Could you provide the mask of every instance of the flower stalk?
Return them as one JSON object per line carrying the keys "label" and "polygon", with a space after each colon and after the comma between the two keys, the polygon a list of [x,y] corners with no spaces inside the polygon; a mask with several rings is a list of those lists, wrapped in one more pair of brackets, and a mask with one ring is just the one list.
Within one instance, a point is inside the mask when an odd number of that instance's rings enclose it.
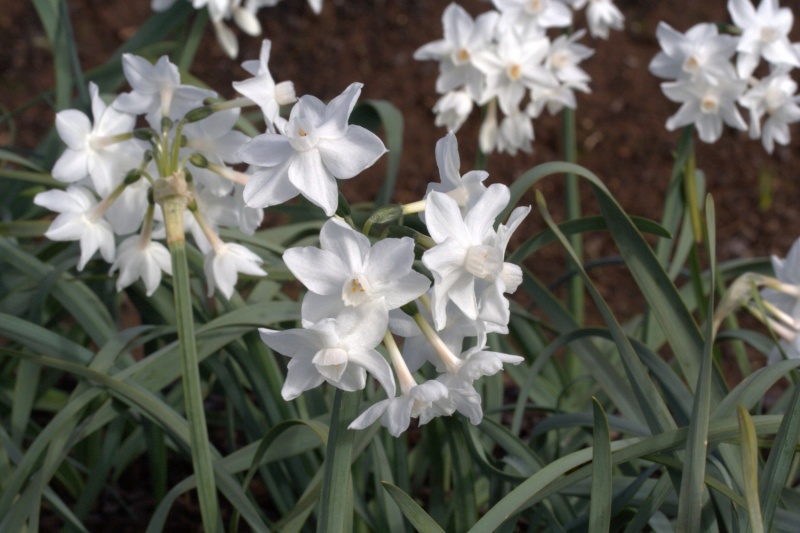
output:
{"label": "flower stalk", "polygon": [[213,470],[212,458],[203,405],[202,388],[192,312],[192,297],[189,282],[189,275],[183,219],[185,210],[189,201],[189,192],[184,173],[176,173],[170,177],[157,180],[154,186],[154,199],[162,208],[172,266],[179,349],[186,411],[189,428],[193,469],[197,479],[197,489],[203,523],[205,531],[221,531],[222,527]]}
{"label": "flower stalk", "polygon": [[319,509],[319,518],[317,529],[318,533],[337,533],[346,531],[352,517],[347,517],[344,509],[353,508],[347,505],[348,495],[352,490],[351,466],[355,435],[355,431],[347,428],[357,416],[360,400],[360,392],[346,393],[338,388],[335,394],[324,468],[324,477]]}

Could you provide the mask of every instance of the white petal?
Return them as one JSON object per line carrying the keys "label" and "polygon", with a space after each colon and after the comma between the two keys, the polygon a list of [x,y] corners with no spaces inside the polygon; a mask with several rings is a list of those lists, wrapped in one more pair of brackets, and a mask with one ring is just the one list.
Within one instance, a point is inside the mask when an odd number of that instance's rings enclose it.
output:
{"label": "white petal", "polygon": [[373,133],[359,126],[349,126],[344,136],[331,140],[320,138],[317,148],[320,153],[323,163],[336,178],[343,179],[350,179],[372,165],[377,159],[387,151],[381,140]]}
{"label": "white petal", "polygon": [[362,83],[355,82],[346,88],[344,92],[329,102],[324,111],[323,123],[319,125],[319,133],[320,137],[333,138],[338,138],[345,134],[347,127],[349,117],[363,87]]}
{"label": "white petal", "polygon": [[243,198],[247,206],[253,208],[263,208],[282,203],[296,196],[301,192],[288,179],[288,170],[291,160],[282,165],[277,167],[266,168],[253,174],[245,186],[243,192]]}
{"label": "white petal", "polygon": [[76,150],[71,148],[67,148],[56,162],[52,170],[53,177],[59,181],[67,183],[73,183],[82,179],[88,175],[88,154],[86,150]]}
{"label": "white petal", "polygon": [[465,218],[465,222],[474,244],[482,243],[486,234],[492,227],[497,217],[508,204],[510,197],[510,191],[508,187],[500,183],[496,183],[491,185],[481,197],[479,201],[471,208]]}
{"label": "white petal", "polygon": [[350,350],[349,355],[350,362],[359,365],[368,371],[383,387],[386,391],[389,398],[393,398],[396,392],[394,380],[391,369],[388,363],[377,351],[370,349],[357,348]]}
{"label": "white petal", "polygon": [[319,151],[315,149],[297,153],[288,170],[289,181],[310,201],[324,210],[327,216],[333,216],[338,205],[338,190],[335,179],[328,171],[322,163]]}
{"label": "white petal", "polygon": [[351,423],[348,427],[348,429],[358,430],[367,428],[380,418],[388,408],[390,400],[383,400],[373,405],[366,410]]}
{"label": "white petal", "polygon": [[87,140],[92,130],[92,124],[89,118],[82,112],[72,109],[61,111],[56,114],[56,127],[61,138],[68,147],[77,150],[85,150]]}
{"label": "white petal", "polygon": [[364,263],[370,252],[370,243],[367,237],[349,227],[344,221],[334,218],[327,221],[323,226],[320,232],[320,241],[322,248],[331,252],[341,259],[346,268],[346,275],[363,271]]}
{"label": "white petal", "polygon": [[309,290],[322,295],[340,294],[344,283],[349,273],[339,257],[331,252],[313,247],[296,247],[284,251],[283,260],[289,269]]}
{"label": "white petal", "polygon": [[464,246],[471,244],[469,234],[465,223],[462,217],[461,212],[455,200],[445,194],[436,192],[432,192],[428,195],[425,210],[426,223],[429,233],[435,242],[440,243],[444,242],[447,238],[453,236]]}

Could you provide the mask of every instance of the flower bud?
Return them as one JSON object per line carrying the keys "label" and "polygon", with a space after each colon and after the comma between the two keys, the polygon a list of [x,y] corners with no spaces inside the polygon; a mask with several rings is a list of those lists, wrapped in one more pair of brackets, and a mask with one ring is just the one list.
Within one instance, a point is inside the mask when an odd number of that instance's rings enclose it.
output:
{"label": "flower bud", "polygon": [[185,122],[190,123],[196,122],[204,119],[208,117],[214,113],[214,109],[210,106],[206,105],[206,106],[199,107],[191,110],[187,112],[184,118]]}
{"label": "flower bud", "polygon": [[199,153],[194,153],[188,158],[191,164],[199,168],[208,168],[209,163],[206,157]]}
{"label": "flower bud", "polygon": [[138,128],[133,131],[133,135],[135,139],[141,140],[148,141],[156,137],[157,137],[157,133],[150,128]]}
{"label": "flower bud", "polygon": [[370,223],[375,224],[386,224],[400,219],[403,215],[403,209],[401,205],[395,205],[384,206],[376,210],[369,218]]}
{"label": "flower bud", "polygon": [[141,171],[138,169],[131,169],[126,175],[123,182],[127,185],[133,184],[141,178]]}

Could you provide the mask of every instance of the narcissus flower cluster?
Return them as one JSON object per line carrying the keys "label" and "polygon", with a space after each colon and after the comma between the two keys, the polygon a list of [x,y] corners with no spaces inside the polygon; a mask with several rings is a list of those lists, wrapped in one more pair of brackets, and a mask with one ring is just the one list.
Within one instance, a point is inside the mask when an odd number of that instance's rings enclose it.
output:
{"label": "narcissus flower cluster", "polygon": [[[729,0],[728,8],[733,24],[730,34],[720,34],[716,24],[704,23],[696,25],[683,34],[662,21],[656,33],[663,50],[650,62],[650,72],[669,81],[662,83],[662,90],[669,99],[681,104],[679,110],[667,120],[666,127],[670,130],[693,124],[703,142],[714,142],[721,136],[723,123],[738,130],[748,130],[752,139],[761,138],[765,149],[771,154],[776,144],[788,144],[790,138],[789,125],[800,120],[796,81],[791,78],[791,71],[800,66],[800,45],[791,43],[788,36],[793,24],[792,9],[779,7],[777,0],[762,0],[757,9],[747,0]],[[749,125],[739,112],[738,105],[749,111]],[[763,60],[767,73],[759,78],[755,76]]]}
{"label": "narcissus flower cluster", "polygon": [[[561,33],[552,38],[547,32],[562,31],[573,24],[573,10],[585,9],[590,35],[606,39],[610,29],[622,29],[623,15],[610,0],[573,1],[551,0],[493,0],[496,10],[484,13],[473,19],[461,6],[452,2],[443,13],[444,38],[424,45],[416,51],[414,57],[419,60],[434,60],[439,62],[440,73],[435,88],[442,96],[434,107],[436,125],[457,131],[472,111],[475,104],[488,107],[481,126],[480,143],[483,152],[489,153],[495,150],[513,155],[520,151],[529,152],[534,135],[532,121],[546,109],[553,115],[566,107],[575,109],[576,105],[575,91],[589,92],[589,75],[578,65],[593,54],[593,50],[577,42],[586,34],[585,30],[580,30],[571,35]],[[503,119],[498,119],[498,105],[503,115]]]}
{"label": "narcissus flower cluster", "polygon": [[[287,401],[325,382],[348,392],[366,388],[369,374],[383,387],[387,398],[370,406],[349,426],[360,430],[379,420],[395,437],[407,429],[414,418],[422,425],[436,417],[461,413],[476,425],[482,418],[481,399],[473,384],[478,378],[498,373],[505,364],[519,364],[523,358],[490,350],[487,346],[487,332],[508,333],[509,305],[506,295],[514,292],[522,281],[521,268],[503,260],[509,239],[531,208],[517,207],[504,225],[493,226],[510,201],[509,188],[502,184],[482,185],[488,174],[474,170],[461,176],[456,138],[451,131],[435,148],[442,183],[431,184],[423,202],[412,204],[424,221],[431,238],[421,247],[410,237],[387,237],[374,242],[340,218],[330,218],[322,227],[319,247],[309,246],[288,249],[282,256],[287,267],[308,289],[302,303],[302,328],[287,330],[260,329],[262,339],[270,348],[291,358],[282,394]],[[422,262],[434,279],[415,271],[415,248],[420,248]],[[438,377],[424,380],[417,371],[428,362]],[[389,362],[376,348],[384,344]],[[396,338],[404,339],[400,348]]]}
{"label": "narcissus flower cluster", "polygon": [[[268,67],[271,42],[265,41],[258,61],[247,61],[244,66],[254,77],[234,84],[244,97],[222,102],[215,92],[182,83],[177,67],[164,55],[155,64],[132,54],[123,55],[123,70],[132,90],[118,95],[108,105],[94,84],[90,84],[92,117],[74,108],[56,114],[57,131],[67,147],[53,168],[53,177],[69,186],[64,190],[53,190],[38,194],[34,203],[59,213],[45,235],[53,240],[80,241],[81,253],[77,268],[81,271],[97,251],[111,265],[111,274],[117,273],[118,291],[141,279],[149,296],[159,287],[163,273],[171,274],[170,254],[160,241],[166,234],[154,187],[162,179],[177,179],[184,184],[187,206],[183,225],[203,255],[209,297],[217,290],[228,299],[240,274],[265,276],[262,257],[240,244],[222,241],[220,228],[238,228],[243,234],[253,234],[263,220],[263,209],[302,194],[332,215],[337,199],[335,179],[353,178],[387,151],[378,137],[361,127],[348,125],[348,117],[360,93],[361,84],[354,83],[327,106],[313,96],[296,97],[292,82],[275,82]],[[234,128],[242,106],[258,106],[263,112],[267,133],[253,139]],[[288,120],[280,116],[280,108],[297,102]],[[134,129],[138,117],[143,117],[148,127]],[[243,162],[253,164],[246,172],[237,169]],[[125,238],[117,248],[117,237]]]}
{"label": "narcissus flower cluster", "polygon": [[[189,0],[195,9],[206,8],[218,42],[225,53],[232,58],[237,57],[239,50],[238,40],[233,30],[227,26],[225,22],[232,19],[239,28],[246,34],[252,36],[259,36],[263,32],[257,16],[258,11],[264,7],[275,6],[281,0]],[[174,5],[178,0],[151,0],[151,8],[155,11],[165,11]],[[319,14],[322,9],[322,0],[308,0],[308,4],[315,14]]]}
{"label": "narcissus flower cluster", "polygon": [[[344,391],[360,391],[376,380],[387,398],[368,407],[350,426],[360,430],[379,420],[395,436],[406,430],[414,418],[423,424],[436,417],[461,413],[476,425],[482,419],[481,398],[474,385],[479,378],[500,372],[505,364],[520,364],[522,357],[495,352],[487,344],[488,333],[508,333],[509,297],[523,281],[521,268],[504,260],[510,237],[531,209],[518,206],[504,223],[497,219],[510,203],[509,188],[502,184],[485,185],[488,174],[482,170],[462,174],[456,138],[452,131],[437,143],[435,154],[441,182],[430,184],[424,198],[407,206],[390,206],[380,219],[405,235],[372,237],[367,224],[362,233],[348,216],[341,218],[338,181],[356,177],[387,151],[379,136],[348,121],[363,87],[355,82],[326,104],[310,94],[297,98],[292,82],[276,82],[269,71],[270,42],[264,41],[258,61],[247,61],[243,67],[254,77],[232,83],[242,97],[225,101],[212,91],[181,83],[177,67],[165,56],[152,63],[141,57],[125,54],[122,67],[131,89],[106,102],[95,85],[90,85],[92,117],[76,109],[57,114],[57,130],[67,147],[53,169],[54,177],[68,186],[36,195],[35,203],[58,213],[45,235],[51,240],[80,241],[79,271],[99,252],[121,290],[141,280],[148,296],[158,290],[164,274],[172,274],[172,258],[166,245],[174,244],[174,219],[204,257],[204,271],[209,297],[217,292],[230,299],[240,274],[264,277],[263,257],[243,244],[222,240],[221,228],[234,228],[251,235],[262,223],[264,209],[302,195],[328,217],[320,230],[319,245],[290,248],[283,255],[284,264],[307,289],[301,307],[301,328],[285,330],[260,329],[263,341],[273,350],[290,358],[282,394],[287,401],[325,382]],[[257,106],[263,115],[266,132],[251,138],[235,128],[241,107]],[[427,236],[402,225],[402,216],[417,216],[427,228]],[[175,214],[175,197],[182,200]],[[281,109],[293,104],[287,116]],[[427,379],[420,370],[428,364]]]}

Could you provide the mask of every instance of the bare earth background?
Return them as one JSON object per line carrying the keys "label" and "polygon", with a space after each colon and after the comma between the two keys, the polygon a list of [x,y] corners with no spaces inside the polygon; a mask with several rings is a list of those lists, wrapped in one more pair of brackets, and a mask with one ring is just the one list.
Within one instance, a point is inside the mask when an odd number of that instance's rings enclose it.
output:
{"label": "bare earth background", "polygon": [[[442,37],[441,16],[448,0],[325,0],[321,16],[315,16],[303,0],[288,0],[259,12],[265,36],[273,41],[270,68],[276,80],[293,80],[299,95],[311,94],[327,101],[356,80],[365,83],[361,99],[389,100],[405,117],[404,149],[395,201],[412,201],[421,197],[429,180],[439,180],[434,157],[434,144],[446,131],[433,125],[432,107],[438,97],[433,88],[439,69],[434,62],[417,62],[411,56],[419,46]],[[664,122],[678,108],[659,91],[659,80],[648,73],[647,64],[659,50],[654,31],[662,19],[681,32],[700,22],[729,21],[724,0],[694,1],[617,0],[626,18],[625,31],[613,32],[609,41],[584,38],[583,42],[597,50],[582,66],[592,75],[592,94],[579,94],[577,111],[579,163],[598,174],[629,213],[659,220],[679,132],[666,132]],[[714,146],[697,142],[697,166],[705,171],[716,206],[718,250],[720,260],[777,254],[783,256],[800,233],[800,185],[797,177],[800,131],[795,127],[792,143],[769,156],[758,141],[750,141],[745,133],[728,130]],[[0,15],[0,113],[16,109],[54,85],[52,59],[35,11],[29,0],[2,0]],[[67,0],[84,71],[99,65],[150,16],[149,0]],[[191,72],[225,97],[235,96],[229,82],[249,76],[239,65],[245,59],[257,59],[261,40],[240,35],[240,56],[234,61],[224,56],[209,28]],[[508,183],[536,164],[561,159],[560,117],[545,117],[536,120],[533,154],[491,155],[488,164],[490,179]],[[0,125],[0,146],[11,145],[31,150],[53,124],[55,111],[46,104],[37,104],[14,118],[12,127]],[[607,267],[593,272],[599,286],[622,316],[638,311],[638,296],[621,267]],[[346,195],[353,200],[368,200],[377,189],[386,164],[384,157],[374,168],[344,184]],[[564,269],[563,254],[554,245],[538,252],[529,265],[549,283],[556,279]],[[478,121],[477,112],[458,134],[463,173],[473,167]],[[562,217],[562,179],[553,177],[539,185],[557,221]],[[586,236],[587,261],[615,253],[607,237],[599,233]],[[466,0],[460,3],[474,16],[492,8],[489,2]],[[545,226],[535,211],[519,231],[529,235]],[[766,184],[772,197],[771,208],[759,208],[760,190]],[[191,531],[191,510],[186,510],[187,517],[175,517],[174,526]],[[114,509],[98,510],[101,525],[108,528]],[[584,189],[584,211],[595,212],[588,188]],[[145,494],[140,501],[143,520],[150,513]],[[798,9],[800,2],[785,0],[780,4]],[[126,523],[132,532],[142,528],[142,524]],[[792,40],[800,40],[797,22]],[[524,198],[533,204],[533,193]],[[575,25],[584,26],[580,16]]]}

